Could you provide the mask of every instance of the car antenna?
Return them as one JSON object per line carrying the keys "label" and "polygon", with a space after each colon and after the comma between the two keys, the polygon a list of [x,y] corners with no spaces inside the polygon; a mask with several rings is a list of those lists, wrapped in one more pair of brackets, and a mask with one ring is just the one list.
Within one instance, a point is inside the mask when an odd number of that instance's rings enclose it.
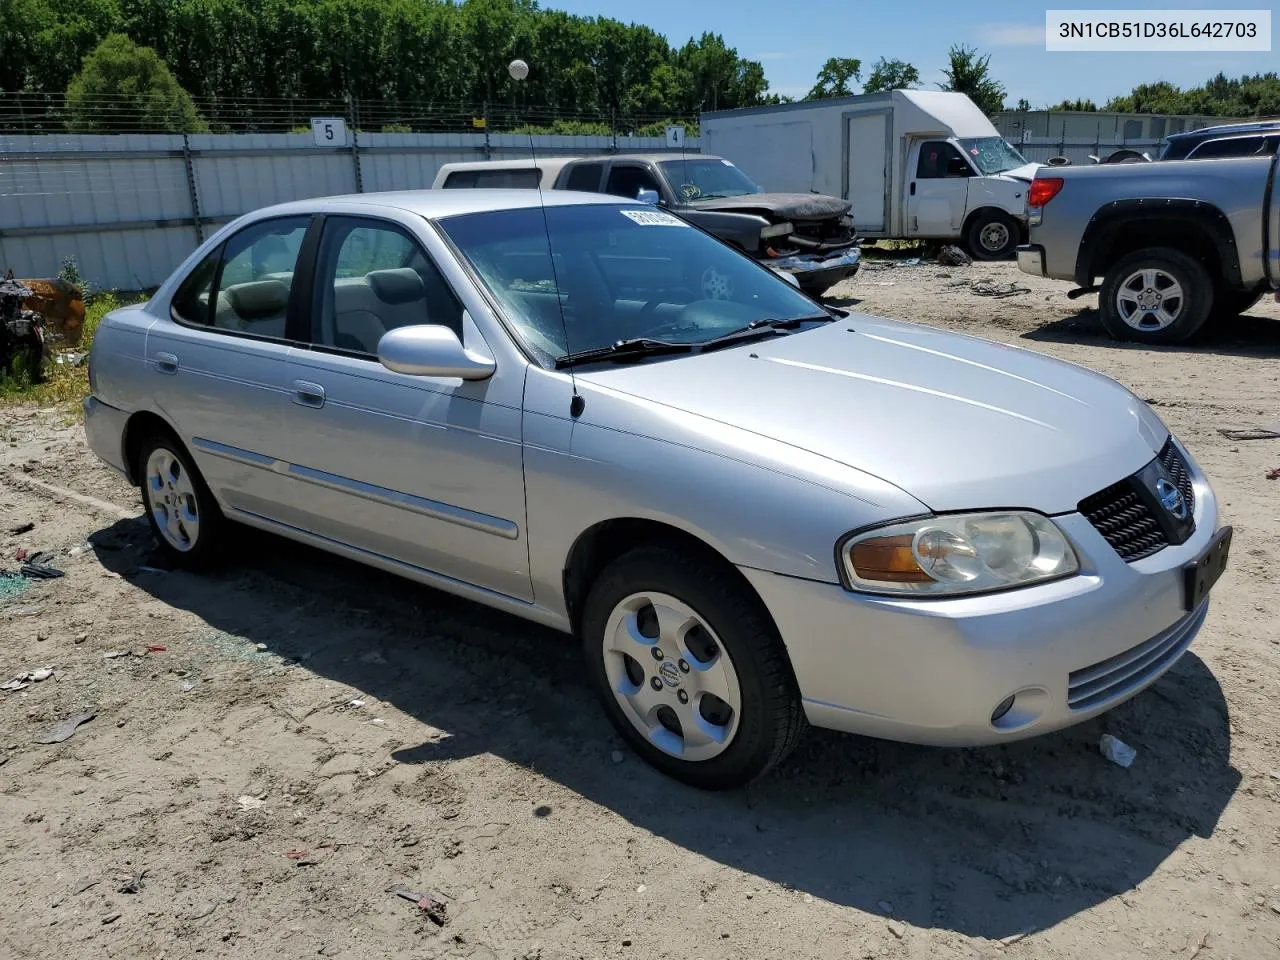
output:
{"label": "car antenna", "polygon": [[[566,356],[572,353],[569,342],[569,333],[564,310],[563,296],[559,285],[549,224],[541,183],[542,174],[538,167],[532,129],[528,133],[531,156],[534,165],[535,183],[539,200],[539,206],[546,236],[549,262],[565,341]],[[576,379],[572,366],[568,370],[571,382],[570,416],[576,418],[581,415],[585,408],[585,399],[577,392]],[[508,66],[508,72],[514,81],[523,82],[530,72],[527,62],[521,59],[514,59]]]}

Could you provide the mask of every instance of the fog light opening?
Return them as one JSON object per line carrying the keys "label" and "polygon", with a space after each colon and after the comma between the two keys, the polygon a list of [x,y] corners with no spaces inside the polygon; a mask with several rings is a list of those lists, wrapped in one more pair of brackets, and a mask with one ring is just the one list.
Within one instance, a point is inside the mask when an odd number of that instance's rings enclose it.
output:
{"label": "fog light opening", "polygon": [[1038,687],[1030,687],[1017,690],[999,703],[992,712],[990,722],[994,729],[1007,732],[1025,728],[1035,723],[1044,715],[1051,701],[1048,691]]}
{"label": "fog light opening", "polygon": [[1010,695],[996,706],[991,715],[991,725],[995,725],[1011,711],[1016,699],[1016,695]]}

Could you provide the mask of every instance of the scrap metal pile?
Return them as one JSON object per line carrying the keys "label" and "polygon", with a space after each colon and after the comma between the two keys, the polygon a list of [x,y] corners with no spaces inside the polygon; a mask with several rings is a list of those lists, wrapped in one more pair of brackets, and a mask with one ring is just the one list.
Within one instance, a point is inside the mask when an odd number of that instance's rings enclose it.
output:
{"label": "scrap metal pile", "polygon": [[9,269],[0,283],[0,375],[24,368],[35,382],[41,379],[41,371],[53,341],[58,341],[60,346],[74,347],[81,339],[85,317],[85,308],[81,291],[73,284],[59,278],[32,280],[17,280]]}

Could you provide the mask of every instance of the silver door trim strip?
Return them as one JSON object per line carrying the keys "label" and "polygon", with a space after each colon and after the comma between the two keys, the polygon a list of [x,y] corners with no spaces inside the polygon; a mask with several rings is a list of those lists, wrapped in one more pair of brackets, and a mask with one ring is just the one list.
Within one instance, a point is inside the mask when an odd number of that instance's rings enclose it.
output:
{"label": "silver door trim strip", "polygon": [[207,453],[245,464],[271,470],[316,485],[361,497],[365,499],[511,540],[519,539],[518,524],[505,519],[303,466],[202,438],[193,438],[193,446]]}

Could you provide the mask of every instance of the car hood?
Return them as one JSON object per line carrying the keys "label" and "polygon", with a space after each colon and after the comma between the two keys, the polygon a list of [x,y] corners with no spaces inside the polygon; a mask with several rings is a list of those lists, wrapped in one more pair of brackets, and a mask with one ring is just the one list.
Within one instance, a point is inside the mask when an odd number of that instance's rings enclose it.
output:
{"label": "car hood", "polygon": [[1045,164],[1031,162],[1021,166],[1001,172],[999,176],[1010,179],[1028,182],[1033,180],[1038,169]]}
{"label": "car hood", "polygon": [[[1141,468],[1159,451],[1169,432],[1150,407],[1115,381],[1089,370],[1014,347],[915,325],[855,314],[846,319],[789,335],[708,353],[580,372],[577,379],[772,438],[886,480],[936,511],[1018,507],[1056,513],[1075,511],[1078,502]],[[629,422],[618,429],[644,429]]]}
{"label": "car hood", "polygon": [[784,220],[791,219],[822,219],[838,217],[851,210],[851,202],[824,195],[797,193],[757,193],[695,202],[690,204],[692,209],[755,213]]}

